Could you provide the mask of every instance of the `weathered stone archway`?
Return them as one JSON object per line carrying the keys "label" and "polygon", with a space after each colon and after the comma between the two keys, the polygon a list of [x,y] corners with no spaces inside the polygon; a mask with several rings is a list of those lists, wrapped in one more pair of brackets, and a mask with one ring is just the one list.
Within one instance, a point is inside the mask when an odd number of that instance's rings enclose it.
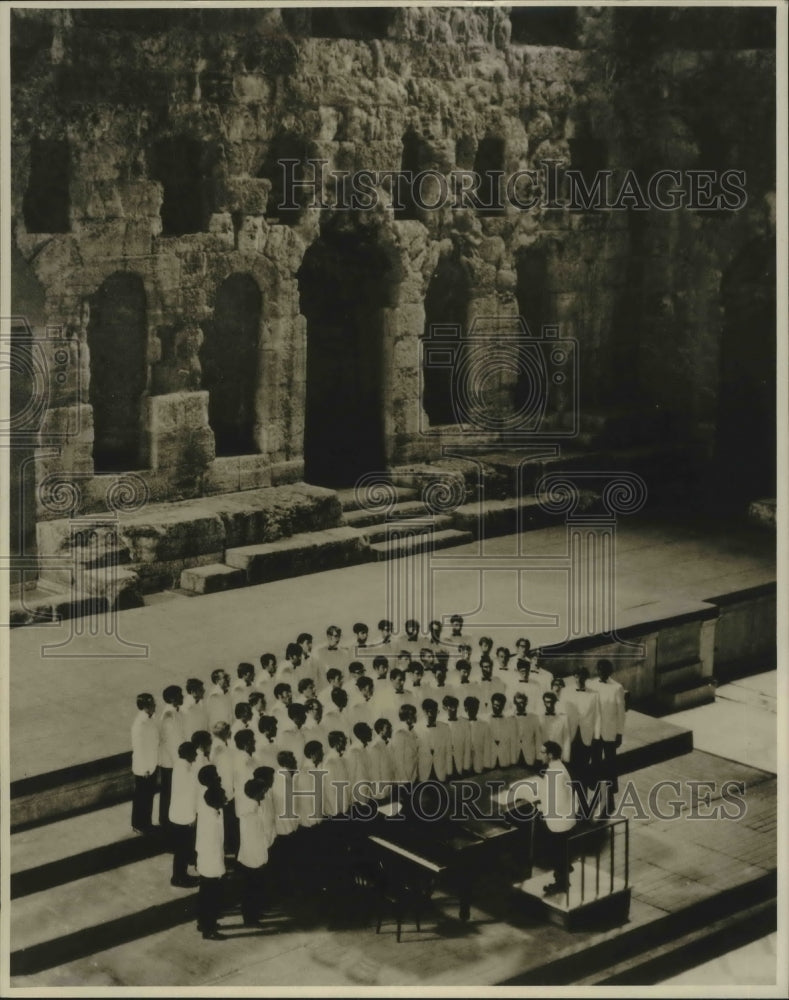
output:
{"label": "weathered stone archway", "polygon": [[107,277],[91,300],[87,336],[90,358],[90,388],[89,397],[93,410],[94,437],[93,454],[95,472],[108,472],[140,468],[142,447],[142,401],[147,382],[147,303],[145,289],[141,278],[134,274],[117,272]]}
{"label": "weathered stone archway", "polygon": [[215,437],[217,457],[252,454],[259,451],[255,438],[256,411],[255,403],[259,374],[259,349],[262,303],[262,296],[257,282],[248,274],[237,273],[229,276],[217,289],[213,318],[204,324],[204,339],[201,350],[202,384],[209,394],[209,423]]}
{"label": "weathered stone archway", "polygon": [[386,451],[384,410],[387,405],[385,342],[390,309],[395,301],[400,269],[395,251],[380,238],[376,227],[356,225],[351,219],[330,219],[322,228],[321,235],[306,252],[298,275],[302,315],[307,319],[306,396],[304,446],[305,478],[308,482],[335,487],[352,485],[362,474],[386,468]]}

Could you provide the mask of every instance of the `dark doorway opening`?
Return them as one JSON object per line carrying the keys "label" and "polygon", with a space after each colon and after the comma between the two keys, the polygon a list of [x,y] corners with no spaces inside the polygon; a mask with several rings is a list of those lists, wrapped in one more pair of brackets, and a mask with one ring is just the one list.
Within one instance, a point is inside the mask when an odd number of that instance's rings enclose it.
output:
{"label": "dark doorway opening", "polygon": [[142,281],[136,274],[116,273],[106,279],[92,299],[87,337],[90,356],[90,400],[93,410],[94,434],[93,456],[95,472],[119,471],[139,468],[141,458],[141,406],[147,380],[147,337],[146,296]]}
{"label": "dark doorway opening", "polygon": [[[430,426],[452,425],[462,422],[462,400],[457,399],[453,389],[461,375],[467,333],[470,287],[467,273],[457,255],[446,255],[441,258],[429,284],[425,298],[425,325],[423,339],[423,391],[422,404]],[[457,335],[450,333],[450,327],[457,327]]]}
{"label": "dark doorway opening", "polygon": [[255,400],[259,374],[259,343],[262,303],[261,292],[255,280],[249,274],[233,274],[226,279],[218,289],[212,320],[204,324],[204,340],[201,350],[202,384],[209,394],[209,422],[215,437],[217,457],[252,454],[259,452],[254,435],[256,412]]}
{"label": "dark doorway opening", "polygon": [[[320,193],[300,184],[318,180],[314,165],[306,165],[310,154],[307,140],[299,134],[289,131],[281,131],[274,137],[258,177],[269,179],[271,184],[266,210],[267,219],[291,225],[297,224],[305,206],[320,197]],[[280,161],[298,161],[284,164]]]}
{"label": "dark doorway opening", "polygon": [[385,469],[383,374],[383,346],[387,308],[391,306],[398,279],[394,263],[371,232],[359,231],[349,222],[347,228],[326,231],[307,251],[299,275],[301,311],[307,320],[307,383],[304,444],[305,478],[310,483],[332,487],[352,486],[362,474]]}
{"label": "dark doorway opening", "polygon": [[70,194],[69,190],[70,156],[69,144],[65,141],[34,138],[31,144],[29,180],[23,201],[23,212],[26,229],[32,233],[65,233],[70,231]]}
{"label": "dark doorway opening", "polygon": [[480,203],[479,215],[483,217],[496,216],[504,213],[504,206],[501,187],[504,170],[504,159],[505,149],[504,140],[496,137],[486,137],[479,142],[474,163],[474,170],[481,180],[477,192]]}
{"label": "dark doorway opening", "polygon": [[212,204],[210,179],[212,154],[205,144],[196,139],[180,136],[157,141],[152,149],[150,169],[151,176],[163,185],[163,198],[160,212],[163,236],[178,236],[207,230]]}
{"label": "dark doorway opening", "polygon": [[734,503],[766,497],[774,497],[776,490],[776,280],[775,245],[772,239],[759,239],[751,242],[740,252],[722,278],[721,293],[723,316],[716,452],[720,487],[719,496],[728,498]]}

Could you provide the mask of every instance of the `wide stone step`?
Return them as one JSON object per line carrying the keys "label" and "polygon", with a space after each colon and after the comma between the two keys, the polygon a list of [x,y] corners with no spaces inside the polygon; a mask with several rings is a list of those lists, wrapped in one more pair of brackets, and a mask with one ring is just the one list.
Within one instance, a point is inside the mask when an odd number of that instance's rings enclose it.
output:
{"label": "wide stone step", "polygon": [[453,529],[437,531],[426,531],[409,536],[405,536],[371,544],[370,549],[374,554],[374,558],[379,561],[416,554],[428,550],[437,550],[474,541],[471,531],[461,531]]}
{"label": "wide stone step", "polygon": [[183,570],[180,579],[181,589],[197,594],[205,594],[214,593],[246,586],[248,581],[246,572],[242,569],[234,568],[224,564],[213,563],[206,565]]}
{"label": "wide stone step", "polygon": [[[341,505],[343,512],[352,512],[362,509],[364,490],[356,490],[356,486],[345,489],[337,490],[336,495]],[[418,499],[419,495],[419,490],[396,485],[395,488],[399,504],[400,503]]]}
{"label": "wide stone step", "polygon": [[363,533],[352,527],[338,527],[316,532],[301,533],[273,542],[228,549],[225,556],[227,566],[244,571],[250,584],[266,582],[369,561],[369,546]]}
{"label": "wide stone step", "polygon": [[[158,829],[151,836],[140,836],[131,830],[131,803],[125,802],[118,805],[74,816],[12,833],[10,859],[10,889],[12,900],[160,854],[166,849],[165,838]],[[154,796],[154,812],[156,816],[158,796]]]}
{"label": "wide stone step", "polygon": [[431,519],[425,514],[421,524],[416,518],[412,521],[406,520],[399,522],[391,520],[367,527],[363,532],[371,544],[385,541],[394,532],[401,531],[407,526],[409,532],[425,533],[441,531],[455,527],[453,515],[448,514],[434,515]]}
{"label": "wide stone step", "polygon": [[170,860],[163,856],[145,859],[39,891],[14,900],[11,927],[11,974],[17,976],[27,975],[89,955],[192,920],[195,915],[196,890],[175,888],[170,885]]}
{"label": "wide stone step", "polygon": [[384,508],[377,510],[360,509],[346,512],[345,517],[346,524],[353,527],[360,528],[372,525],[382,524],[391,519],[424,516],[428,514],[427,507],[420,501],[416,500],[396,504],[390,509]]}
{"label": "wide stone step", "polygon": [[[464,504],[452,513],[453,526],[459,529],[472,532],[478,537],[482,534],[486,537],[491,537],[536,529],[557,523],[558,515],[545,510],[533,495],[522,499],[517,497]],[[575,513],[593,510],[599,499],[599,495],[593,491],[581,490],[579,495]]]}

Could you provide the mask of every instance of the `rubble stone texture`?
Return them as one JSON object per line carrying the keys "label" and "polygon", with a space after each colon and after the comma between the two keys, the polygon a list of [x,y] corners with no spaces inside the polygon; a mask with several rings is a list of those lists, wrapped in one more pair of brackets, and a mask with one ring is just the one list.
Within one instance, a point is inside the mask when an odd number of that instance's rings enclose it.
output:
{"label": "rubble stone texture", "polygon": [[[35,482],[55,473],[83,475],[83,497],[104,495],[91,479],[131,469],[143,473],[153,501],[180,500],[306,480],[328,486],[351,485],[359,471],[429,460],[441,453],[446,386],[434,372],[426,406],[421,396],[420,341],[429,323],[485,320],[478,335],[496,346],[496,328],[523,314],[534,337],[548,324],[577,341],[581,415],[628,413],[631,438],[643,417],[647,435],[693,440],[725,466],[734,459],[719,431],[721,403],[737,391],[739,446],[774,425],[770,251],[774,238],[774,10],[575,8],[545,15],[501,8],[257,9],[121,11],[16,9],[12,12],[14,313],[34,315],[34,336],[49,366],[44,425],[56,445],[34,447]],[[655,170],[736,169],[746,172],[747,202],[736,210],[503,210],[390,208],[383,187],[378,208],[365,212],[280,208],[282,158],[326,160],[325,170],[524,170],[553,159],[587,172],[610,169],[620,181],[629,168],[645,179]],[[758,329],[741,329],[744,294],[760,302]],[[746,475],[762,480],[750,495],[770,495],[763,462],[753,459]],[[517,388],[504,370],[498,386],[505,404]],[[763,262],[746,269],[744,291],[736,286],[744,260]],[[60,516],[37,503],[41,521]],[[357,432],[352,441],[339,431],[350,423]],[[743,385],[741,355],[751,358]]]}

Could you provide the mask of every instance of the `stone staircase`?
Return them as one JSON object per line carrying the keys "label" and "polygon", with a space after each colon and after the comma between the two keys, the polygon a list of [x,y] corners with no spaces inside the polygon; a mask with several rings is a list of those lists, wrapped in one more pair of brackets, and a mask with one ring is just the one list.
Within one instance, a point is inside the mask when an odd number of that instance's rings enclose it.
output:
{"label": "stone staircase", "polygon": [[386,560],[563,523],[563,514],[545,508],[536,495],[544,476],[570,477],[576,484],[575,513],[598,511],[605,472],[619,471],[641,475],[649,484],[649,500],[660,499],[684,478],[693,456],[675,445],[635,445],[574,451],[539,457],[515,450],[481,450],[475,455],[397,466],[376,482],[338,491],[300,483],[166,503],[150,503],[132,512],[121,514],[75,533],[74,520],[66,518],[39,523],[40,577],[34,590],[24,590],[10,608],[12,626],[96,612],[143,606],[149,594],[173,589],[189,597],[372,561]]}

